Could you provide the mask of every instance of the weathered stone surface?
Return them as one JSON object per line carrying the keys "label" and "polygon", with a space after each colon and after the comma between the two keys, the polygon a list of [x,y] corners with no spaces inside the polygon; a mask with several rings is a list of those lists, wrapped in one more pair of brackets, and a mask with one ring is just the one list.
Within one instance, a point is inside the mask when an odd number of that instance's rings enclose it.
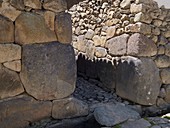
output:
{"label": "weathered stone surface", "polygon": [[105,57],[107,54],[107,50],[104,48],[100,47],[96,47],[95,51],[95,55],[100,58],[101,57]]}
{"label": "weathered stone surface", "polygon": [[167,103],[170,103],[170,85],[166,85],[165,89],[166,93],[165,100]]}
{"label": "weathered stone surface", "polygon": [[142,4],[132,4],[131,3],[130,8],[131,13],[137,13],[142,12],[146,12],[148,8],[146,5]]}
{"label": "weathered stone surface", "polygon": [[86,41],[84,35],[80,35],[80,37],[79,35],[77,41],[78,45],[77,43],[77,49],[80,51],[85,53],[86,52],[86,48],[87,40]]}
{"label": "weathered stone surface", "polygon": [[0,44],[0,63],[6,62],[9,61],[17,60],[21,59],[21,46],[14,44]]}
{"label": "weathered stone surface", "polygon": [[94,114],[95,118],[99,124],[100,123],[101,125],[108,126],[113,126],[117,124],[121,123],[129,119],[139,119],[140,117],[139,113],[137,113],[137,112],[130,109],[120,104],[111,104],[113,105],[106,104],[106,105],[98,107],[95,109]]}
{"label": "weathered stone surface", "polygon": [[170,66],[170,57],[165,55],[160,55],[156,57],[155,62],[158,68],[165,68]]}
{"label": "weathered stone surface", "polygon": [[33,44],[25,45],[23,46],[22,63],[22,70],[20,74],[21,79],[27,92],[28,93],[33,96],[37,99],[44,100],[50,100],[63,98],[68,96],[72,93],[74,92],[76,79],[76,64],[74,55],[74,51],[71,45],[67,45],[61,44],[57,42],[51,42],[53,43],[37,44]]}
{"label": "weathered stone surface", "polygon": [[18,10],[12,6],[10,4],[8,1],[3,1],[0,9],[0,14],[4,16],[5,17],[9,18],[10,20],[15,21],[15,20],[21,13],[22,12]]}
{"label": "weathered stone surface", "polygon": [[147,57],[153,56],[157,54],[157,47],[153,41],[142,34],[136,33],[131,36],[130,37],[128,41],[127,52],[128,55],[137,56],[149,56]]}
{"label": "weathered stone surface", "polygon": [[101,36],[95,35],[92,39],[94,42],[95,47],[96,46],[100,46],[104,47],[106,42],[106,37],[105,36]]}
{"label": "weathered stone surface", "polygon": [[60,12],[62,12],[66,10],[67,8],[67,4],[66,0],[44,0],[44,2],[43,7],[48,10],[50,10],[57,13]]}
{"label": "weathered stone surface", "polygon": [[125,123],[124,122],[121,126],[121,128],[147,128],[151,126],[151,124],[146,120],[142,118],[143,119],[140,119],[136,121],[129,121]]}
{"label": "weathered stone surface", "polygon": [[24,2],[23,0],[10,0],[10,4],[16,8],[16,9],[20,10],[24,10],[25,7]]}
{"label": "weathered stone surface", "polygon": [[161,80],[159,74],[159,70],[155,64],[152,59],[147,58],[143,58],[139,59],[132,57],[124,57],[120,63],[118,64],[117,71],[117,78],[116,89],[116,93],[123,98],[125,98],[134,102],[144,105],[152,105],[156,103],[157,96],[159,95],[160,88],[161,84]]}
{"label": "weathered stone surface", "polygon": [[126,8],[124,9],[130,8],[130,5],[132,0],[123,0],[120,4],[121,9],[122,8]]}
{"label": "weathered stone surface", "polygon": [[14,27],[13,22],[8,20],[5,18],[1,16],[0,17],[0,43],[7,43],[14,42]]}
{"label": "weathered stone surface", "polygon": [[72,42],[72,26],[71,15],[68,13],[60,13],[56,15],[55,22],[55,32],[57,36],[58,40],[60,43],[69,44]]}
{"label": "weathered stone surface", "polygon": [[6,98],[10,97],[15,96],[25,91],[24,90],[24,89],[21,82],[19,77],[17,73],[8,69],[4,68],[0,63],[0,82],[1,80],[0,85],[0,99]]}
{"label": "weathered stone surface", "polygon": [[129,25],[125,27],[125,31],[128,32],[137,33],[141,33],[145,35],[146,33],[146,35],[151,34],[151,27],[148,25],[144,23],[138,22],[134,24],[129,24]]}
{"label": "weathered stone surface", "polygon": [[[86,53],[87,57],[89,57],[91,59],[95,58],[94,57],[95,49],[94,42],[90,40],[88,40],[85,48],[86,48],[86,51],[87,55]],[[81,44],[80,43],[80,45],[81,45]]]}
{"label": "weathered stone surface", "polygon": [[28,7],[30,7],[34,9],[41,9],[41,4],[40,0],[24,0],[24,5]]}
{"label": "weathered stone surface", "polygon": [[162,69],[160,73],[161,78],[163,83],[166,84],[170,84],[170,68],[164,68],[166,69]]}
{"label": "weathered stone surface", "polygon": [[112,26],[108,27],[108,28],[106,32],[106,37],[107,39],[111,38],[115,35],[116,31],[116,27],[115,26]]}
{"label": "weathered stone surface", "polygon": [[170,44],[169,42],[166,46],[165,44],[165,55],[169,56],[170,58]]}
{"label": "weathered stone surface", "polygon": [[152,21],[152,20],[151,16],[148,15],[141,12],[140,12],[136,14],[134,20],[134,22],[142,22],[150,24]]}
{"label": "weathered stone surface", "polygon": [[79,100],[72,97],[68,98],[59,100],[54,100],[53,103],[52,113],[52,117],[56,119],[61,119],[70,118],[82,116],[88,115],[88,105],[82,101]]}
{"label": "weathered stone surface", "polygon": [[55,13],[50,11],[45,11],[44,16],[44,17],[46,24],[50,29],[50,30],[54,31],[54,29],[55,23],[54,25],[55,17]]}
{"label": "weathered stone surface", "polygon": [[45,23],[45,21],[43,17],[34,13],[30,13],[26,12],[27,13],[22,13],[17,19],[15,22],[15,42],[20,44],[24,44],[41,43],[53,41],[56,41],[57,39],[55,33],[49,29]]}
{"label": "weathered stone surface", "polygon": [[23,128],[29,125],[30,122],[34,122],[51,116],[51,112],[52,104],[50,101],[37,101],[31,97],[25,95],[21,95],[14,98],[9,99],[0,101],[0,124],[2,128]]}
{"label": "weathered stone surface", "polygon": [[17,61],[12,61],[4,63],[3,64],[5,67],[10,69],[14,71],[20,72],[21,70],[21,60],[15,60]]}
{"label": "weathered stone surface", "polygon": [[87,33],[85,34],[85,38],[88,39],[92,39],[94,35],[94,31],[92,29],[88,29]]}
{"label": "weathered stone surface", "polygon": [[123,35],[115,37],[111,39],[106,42],[106,48],[108,48],[110,54],[113,55],[122,55],[126,54],[126,51],[127,43],[129,35],[127,34],[123,34]]}

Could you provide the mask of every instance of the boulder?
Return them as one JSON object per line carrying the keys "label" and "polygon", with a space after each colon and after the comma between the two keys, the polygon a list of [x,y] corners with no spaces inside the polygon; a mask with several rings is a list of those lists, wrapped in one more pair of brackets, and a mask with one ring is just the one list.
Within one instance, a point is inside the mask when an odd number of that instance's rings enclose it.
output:
{"label": "boulder", "polygon": [[52,104],[50,101],[37,101],[33,98],[26,95],[22,95],[9,99],[0,101],[0,124],[2,128],[24,128],[29,125],[30,122],[34,122],[51,116],[51,112]]}
{"label": "boulder", "polygon": [[128,41],[127,52],[128,55],[137,56],[146,56],[148,57],[153,56],[157,54],[157,47],[155,43],[150,39],[143,35],[143,34],[136,33],[131,36],[130,37]]}
{"label": "boulder", "polygon": [[67,4],[66,0],[44,0],[44,1],[43,5],[44,9],[52,11],[56,13],[65,11],[67,8]]}
{"label": "boulder", "polygon": [[53,118],[58,119],[72,118],[77,117],[84,116],[88,115],[88,105],[85,103],[79,100],[72,97],[70,97],[68,98],[59,100],[55,100],[53,101],[52,116]]}
{"label": "boulder", "polygon": [[60,13],[56,15],[55,20],[55,32],[57,36],[58,41],[61,43],[66,44],[70,44],[72,41],[72,26],[71,15],[68,13]]}
{"label": "boulder", "polygon": [[51,100],[63,98],[68,96],[74,92],[76,80],[76,64],[75,60],[74,51],[71,45],[66,45],[56,42],[50,42],[52,43],[38,44],[31,44],[25,45],[23,46],[22,63],[22,70],[20,74],[21,79],[27,92],[27,93],[40,100]]}
{"label": "boulder", "polygon": [[140,59],[132,57],[122,57],[122,59],[119,63],[117,67],[116,93],[121,97],[140,104],[143,105],[152,105],[156,104],[156,100],[160,90],[161,84],[161,80],[159,74],[159,70],[152,59],[146,58],[140,58]]}
{"label": "boulder", "polygon": [[6,62],[10,61],[17,60],[21,59],[21,46],[14,44],[0,44],[0,63]]}
{"label": "boulder", "polygon": [[24,12],[16,19],[15,24],[15,42],[21,44],[21,45],[28,44],[37,43],[41,43],[53,41],[56,41],[57,39],[54,31],[51,31],[47,26],[43,17],[39,15],[34,13]]}
{"label": "boulder", "polygon": [[132,119],[139,119],[140,117],[139,113],[138,113],[135,111],[122,105],[123,104],[105,104],[107,105],[100,106],[95,108],[94,112],[94,116],[98,123],[105,126],[110,127],[121,123],[129,119],[129,120]]}
{"label": "boulder", "polygon": [[0,31],[1,29],[0,34],[0,43],[9,43],[14,42],[14,26],[13,22],[2,16],[0,16]]}
{"label": "boulder", "polygon": [[0,99],[2,99],[12,97],[24,92],[24,89],[21,82],[19,77],[17,73],[8,69],[4,67],[0,64],[0,82],[1,80],[0,85]]}
{"label": "boulder", "polygon": [[106,48],[108,48],[110,54],[113,55],[122,55],[126,54],[126,51],[127,43],[129,35],[127,34],[123,34],[123,35],[112,38],[106,42]]}

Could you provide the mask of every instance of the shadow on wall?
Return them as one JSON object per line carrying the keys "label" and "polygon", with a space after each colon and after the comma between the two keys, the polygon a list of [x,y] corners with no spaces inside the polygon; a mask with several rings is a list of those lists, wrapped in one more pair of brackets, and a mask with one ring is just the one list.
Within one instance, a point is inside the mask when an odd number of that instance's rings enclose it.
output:
{"label": "shadow on wall", "polygon": [[101,60],[94,60],[96,59],[91,60],[85,59],[87,58],[83,55],[81,53],[78,57],[77,62],[78,74],[82,74],[89,78],[96,79],[102,82],[105,87],[110,89],[113,90],[115,89],[116,81],[116,68],[112,63],[111,61]]}

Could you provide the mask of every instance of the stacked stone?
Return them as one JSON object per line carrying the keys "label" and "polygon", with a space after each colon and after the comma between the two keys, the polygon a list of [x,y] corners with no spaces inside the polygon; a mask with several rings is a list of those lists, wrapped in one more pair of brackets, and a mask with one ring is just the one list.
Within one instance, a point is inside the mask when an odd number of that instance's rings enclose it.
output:
{"label": "stacked stone", "polygon": [[[170,33],[169,35],[170,27],[170,22],[169,18],[170,14],[170,10],[166,9],[163,7],[159,8],[157,4],[154,0],[86,0],[74,6],[68,12],[72,14],[73,30],[73,40],[72,44],[74,48],[77,55],[81,54],[95,62],[99,60],[103,60],[106,62],[111,62],[113,65],[116,60],[116,64],[115,75],[116,80],[110,85],[107,83],[106,87],[112,89],[116,87],[116,93],[120,96],[127,99],[140,104],[145,105],[154,105],[161,106],[170,103],[170,87],[169,83],[170,77],[170,58],[169,54],[170,44]],[[100,78],[101,73],[99,68],[96,68],[97,73],[99,78]],[[105,72],[105,75],[101,74],[105,77],[110,77],[111,74]],[[86,65],[87,70],[89,70],[89,64]],[[107,71],[111,71],[103,68],[100,69]],[[86,73],[89,71],[85,71]]]}
{"label": "stacked stone", "polygon": [[30,123],[51,116],[58,119],[73,117],[83,115],[88,113],[86,104],[84,104],[80,101],[70,96],[74,92],[76,80],[76,65],[74,51],[73,47],[71,46],[72,36],[72,30],[71,15],[65,12],[67,8],[67,2],[63,0],[0,0],[0,72],[0,126],[3,128],[20,128],[24,127]]}

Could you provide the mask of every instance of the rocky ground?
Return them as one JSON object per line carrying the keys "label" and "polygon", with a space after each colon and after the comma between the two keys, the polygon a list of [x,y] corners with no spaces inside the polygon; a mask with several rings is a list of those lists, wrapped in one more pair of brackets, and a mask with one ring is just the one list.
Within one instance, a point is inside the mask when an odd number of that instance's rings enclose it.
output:
{"label": "rocky ground", "polygon": [[74,119],[55,120],[51,118],[42,120],[40,122],[36,122],[32,124],[31,123],[29,127],[26,128],[170,128],[170,120],[169,120],[165,118],[161,118],[160,115],[156,117],[147,117],[149,112],[150,113],[149,115],[159,114],[153,106],[153,108],[140,106],[130,102],[122,99],[116,95],[114,91],[110,91],[104,90],[99,87],[103,85],[99,82],[99,81],[91,79],[86,80],[88,79],[82,77],[78,77],[77,82],[77,86],[75,91],[73,95],[76,98],[88,104],[89,108],[89,115],[83,117],[73,118]]}

